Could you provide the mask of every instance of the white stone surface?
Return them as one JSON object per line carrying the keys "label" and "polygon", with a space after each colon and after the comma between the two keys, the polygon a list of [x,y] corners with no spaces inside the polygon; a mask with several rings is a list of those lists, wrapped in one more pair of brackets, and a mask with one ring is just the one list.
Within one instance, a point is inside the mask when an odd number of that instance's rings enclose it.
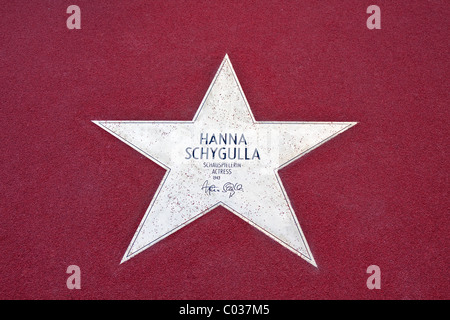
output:
{"label": "white stone surface", "polygon": [[[123,263],[221,204],[233,213],[315,266],[316,264],[278,174],[278,170],[325,142],[353,126],[356,122],[257,122],[254,118],[229,59],[226,55],[195,116],[193,121],[92,121],[102,128],[161,166],[167,171],[131,242],[122,259]],[[232,159],[235,153],[242,159]]]}

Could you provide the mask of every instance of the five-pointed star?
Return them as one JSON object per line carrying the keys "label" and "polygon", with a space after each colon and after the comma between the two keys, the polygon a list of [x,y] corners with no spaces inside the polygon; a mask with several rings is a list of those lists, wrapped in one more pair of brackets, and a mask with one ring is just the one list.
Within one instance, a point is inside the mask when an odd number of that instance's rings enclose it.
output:
{"label": "five-pointed star", "polygon": [[[92,121],[167,170],[165,175],[132,240],[122,259],[121,263],[129,259],[220,205],[224,207],[315,266],[316,264],[278,174],[278,170],[325,142],[353,126],[356,122],[261,122],[255,120],[229,59],[226,55],[192,121]],[[242,159],[244,148],[248,149],[248,160],[218,158],[219,150],[213,156],[210,148],[220,150],[224,152],[230,147],[232,158],[234,148],[240,149]],[[244,135],[244,140],[239,145],[229,137],[227,144],[217,138],[211,141],[212,135],[219,136],[220,134],[240,137]],[[213,171],[215,165],[223,165],[233,169],[222,171]],[[255,147],[258,151],[259,157],[252,157]],[[218,176],[221,180],[213,180],[218,177],[213,175],[218,172],[225,173]],[[198,149],[192,154],[194,147]]]}

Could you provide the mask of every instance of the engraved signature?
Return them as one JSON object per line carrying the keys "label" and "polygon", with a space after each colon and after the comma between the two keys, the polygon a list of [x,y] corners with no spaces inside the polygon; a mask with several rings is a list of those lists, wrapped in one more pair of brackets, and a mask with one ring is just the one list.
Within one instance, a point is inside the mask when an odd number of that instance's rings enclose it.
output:
{"label": "engraved signature", "polygon": [[208,185],[208,180],[206,180],[203,184],[201,189],[205,191],[206,194],[211,195],[211,193],[216,192],[220,192],[219,188],[218,188],[214,185]]}
{"label": "engraved signature", "polygon": [[[222,193],[229,192],[229,198],[231,198],[236,192],[237,191],[244,191],[242,185],[243,184],[227,182],[222,186]],[[209,183],[207,179],[203,184],[201,188],[201,189],[205,191],[206,194],[211,195],[211,193],[220,192],[221,190],[220,188],[215,185],[209,185]]]}
{"label": "engraved signature", "polygon": [[234,184],[230,182],[228,182],[223,185],[223,192],[230,192],[229,194],[229,198],[231,198],[235,193],[235,191],[243,191],[242,184],[236,183]]}

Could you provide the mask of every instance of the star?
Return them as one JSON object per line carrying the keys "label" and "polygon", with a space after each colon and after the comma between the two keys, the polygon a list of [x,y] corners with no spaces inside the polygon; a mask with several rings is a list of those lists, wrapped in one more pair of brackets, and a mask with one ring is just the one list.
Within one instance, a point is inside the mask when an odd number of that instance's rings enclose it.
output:
{"label": "star", "polygon": [[313,265],[317,266],[277,171],[322,144],[353,126],[357,122],[283,122],[255,120],[227,54],[221,64],[192,121],[92,121],[97,125],[164,168],[166,172],[123,257],[121,264],[217,207],[222,206]]}

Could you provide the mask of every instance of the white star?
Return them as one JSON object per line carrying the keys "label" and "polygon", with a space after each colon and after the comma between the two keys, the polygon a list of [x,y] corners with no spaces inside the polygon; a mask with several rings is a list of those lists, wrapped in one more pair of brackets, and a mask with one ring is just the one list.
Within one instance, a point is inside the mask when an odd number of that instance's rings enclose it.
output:
{"label": "white star", "polygon": [[356,124],[355,122],[262,122],[255,120],[229,59],[226,55],[192,121],[92,121],[167,170],[163,179],[122,259],[122,263],[220,205],[224,207],[315,266],[315,262],[278,174],[278,170]]}

